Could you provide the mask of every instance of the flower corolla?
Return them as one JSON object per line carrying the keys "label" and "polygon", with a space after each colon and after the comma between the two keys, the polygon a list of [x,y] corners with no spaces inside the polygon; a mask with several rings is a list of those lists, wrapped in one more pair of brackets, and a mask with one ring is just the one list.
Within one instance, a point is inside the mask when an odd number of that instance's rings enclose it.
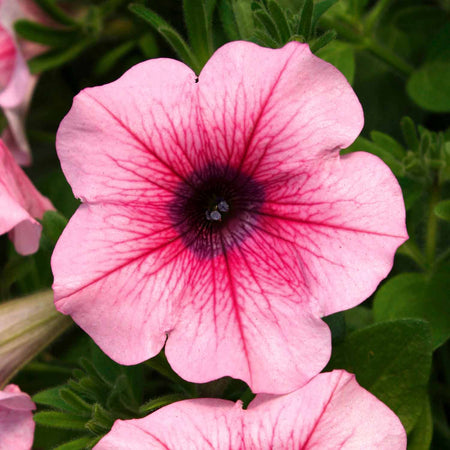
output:
{"label": "flower corolla", "polygon": [[169,59],[156,59],[137,64],[112,84],[86,89],[77,95],[57,134],[57,150],[63,170],[75,194],[83,202],[63,232],[52,257],[56,308],[74,319],[110,357],[123,364],[136,364],[157,354],[164,345],[168,361],[178,374],[191,382],[206,382],[226,375],[245,380],[254,392],[287,393],[301,386],[323,369],[331,353],[330,331],[321,317],[355,306],[368,297],[391,269],[396,248],[407,239],[404,206],[400,187],[386,164],[369,153],[354,153],[340,157],[339,150],[352,144],[363,126],[362,107],[342,73],[311,53],[307,44],[292,42],[280,49],[267,49],[248,42],[231,42],[216,51],[198,76],[183,63]]}
{"label": "flower corolla", "polygon": [[19,166],[8,149],[0,139],[0,235],[9,232],[9,237],[13,241],[16,251],[23,255],[32,254],[38,250],[42,227],[36,219],[42,219],[45,211],[54,209],[50,201],[45,197],[40,194],[23,171]]}
{"label": "flower corolla", "polygon": [[354,375],[340,370],[329,373],[322,373],[298,390],[283,396],[259,394],[244,411],[241,404],[219,399],[197,399],[181,401],[162,408],[144,418],[124,421],[117,420],[108,434],[95,446],[94,450],[122,450],[132,448],[136,450],[160,449],[173,450],[177,449],[194,450],[238,450],[242,449],[277,450],[299,449],[344,450],[356,449],[379,450],[406,450],[406,433],[399,419],[390,409],[356,382]]}
{"label": "flower corolla", "polygon": [[2,136],[19,164],[28,165],[31,161],[31,154],[24,128],[25,119],[37,80],[37,76],[30,73],[26,61],[43,51],[45,47],[35,43],[22,41],[15,36],[14,29],[14,24],[17,20],[25,18],[41,22],[46,22],[46,18],[32,0],[0,0],[0,105],[8,122],[8,126]]}
{"label": "flower corolla", "polygon": [[18,386],[11,384],[0,390],[0,450],[30,450],[33,442],[35,425],[32,416],[32,411],[36,408],[28,394],[22,392]]}

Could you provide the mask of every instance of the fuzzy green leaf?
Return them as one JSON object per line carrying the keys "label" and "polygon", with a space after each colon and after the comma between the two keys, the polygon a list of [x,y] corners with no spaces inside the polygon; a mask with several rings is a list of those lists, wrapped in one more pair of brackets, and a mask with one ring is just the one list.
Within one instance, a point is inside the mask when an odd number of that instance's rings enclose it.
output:
{"label": "fuzzy green leaf", "polygon": [[35,74],[43,72],[60,66],[74,59],[88,47],[94,43],[96,39],[90,38],[87,38],[80,40],[71,46],[66,48],[57,49],[53,49],[41,55],[32,58],[28,63],[31,72]]}
{"label": "fuzzy green leaf", "polygon": [[35,3],[51,18],[56,22],[65,25],[73,25],[77,22],[69,16],[62,10],[56,5],[55,0],[34,0],[34,4]]}
{"label": "fuzzy green leaf", "polygon": [[286,16],[284,12],[280,7],[277,2],[272,0],[268,0],[268,10],[272,18],[276,25],[283,44],[288,42],[292,33],[290,29],[288,21]]}
{"label": "fuzzy green leaf", "polygon": [[33,42],[35,42],[52,47],[66,47],[73,44],[80,39],[80,32],[77,30],[69,30],[52,28],[47,26],[24,19],[22,19],[15,22],[14,27],[17,34],[23,38]]}
{"label": "fuzzy green leaf", "polygon": [[134,3],[129,5],[129,10],[148,23],[166,39],[176,53],[177,53],[181,60],[191,67],[198,74],[201,68],[201,67],[195,55],[186,42],[176,30],[172,27],[162,18],[156,13],[140,4]]}
{"label": "fuzzy green leaf", "polygon": [[91,448],[89,444],[93,438],[89,436],[85,436],[63,444],[53,449],[56,450],[84,450],[87,448]]}
{"label": "fuzzy green leaf", "polygon": [[146,414],[169,404],[185,399],[186,397],[180,394],[167,394],[169,395],[162,396],[147,402],[139,408],[139,413]]}
{"label": "fuzzy green leaf", "polygon": [[314,8],[313,10],[311,27],[313,31],[314,30],[317,23],[320,18],[329,8],[335,4],[338,0],[324,0],[318,2],[314,4]]}
{"label": "fuzzy green leaf", "polygon": [[297,34],[304,36],[306,41],[310,38],[312,29],[312,18],[314,6],[313,0],[305,0],[305,2],[302,10],[298,28],[297,30]]}
{"label": "fuzzy green leaf", "polygon": [[42,219],[43,231],[41,239],[45,238],[54,246],[59,238],[61,234],[68,222],[67,218],[57,211],[46,211]]}
{"label": "fuzzy green leaf", "polygon": [[190,43],[194,53],[200,61],[203,66],[213,53],[211,18],[208,14],[207,6],[205,0],[183,0],[183,10]]}
{"label": "fuzzy green leaf", "polygon": [[47,427],[56,428],[79,430],[86,430],[86,421],[81,417],[77,415],[62,412],[50,411],[41,411],[43,412],[38,412],[33,415],[33,418],[36,423]]}

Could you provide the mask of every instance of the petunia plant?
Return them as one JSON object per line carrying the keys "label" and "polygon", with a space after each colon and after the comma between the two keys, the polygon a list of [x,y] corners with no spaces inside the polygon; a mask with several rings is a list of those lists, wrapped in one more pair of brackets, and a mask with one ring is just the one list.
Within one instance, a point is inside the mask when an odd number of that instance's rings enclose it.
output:
{"label": "petunia plant", "polygon": [[0,0],[0,177],[0,414],[0,449],[209,449],[441,449],[449,447],[450,227],[450,136],[448,120],[450,105],[449,7],[445,1],[281,0],[191,0],[158,2],[139,0]]}

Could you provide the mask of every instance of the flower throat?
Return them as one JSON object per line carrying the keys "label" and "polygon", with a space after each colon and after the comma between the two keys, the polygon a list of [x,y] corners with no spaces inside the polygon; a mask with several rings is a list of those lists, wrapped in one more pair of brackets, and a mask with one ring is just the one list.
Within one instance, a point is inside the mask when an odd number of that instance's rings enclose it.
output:
{"label": "flower throat", "polygon": [[258,219],[258,214],[264,202],[264,191],[261,185],[249,176],[240,171],[228,166],[209,165],[202,169],[192,172],[188,178],[179,184],[169,213],[174,227],[179,233],[187,247],[200,258],[212,258],[240,244],[252,231]]}

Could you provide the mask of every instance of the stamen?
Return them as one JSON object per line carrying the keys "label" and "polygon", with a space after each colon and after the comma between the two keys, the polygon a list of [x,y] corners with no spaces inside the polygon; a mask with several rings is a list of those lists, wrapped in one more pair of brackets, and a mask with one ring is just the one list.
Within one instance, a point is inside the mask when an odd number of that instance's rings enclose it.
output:
{"label": "stamen", "polygon": [[208,210],[206,213],[206,217],[208,220],[215,221],[220,221],[222,218],[222,216],[219,211],[215,210],[214,210],[210,212]]}
{"label": "stamen", "polygon": [[228,212],[230,208],[229,207],[228,203],[224,200],[223,200],[219,202],[217,206],[218,211],[224,213]]}

